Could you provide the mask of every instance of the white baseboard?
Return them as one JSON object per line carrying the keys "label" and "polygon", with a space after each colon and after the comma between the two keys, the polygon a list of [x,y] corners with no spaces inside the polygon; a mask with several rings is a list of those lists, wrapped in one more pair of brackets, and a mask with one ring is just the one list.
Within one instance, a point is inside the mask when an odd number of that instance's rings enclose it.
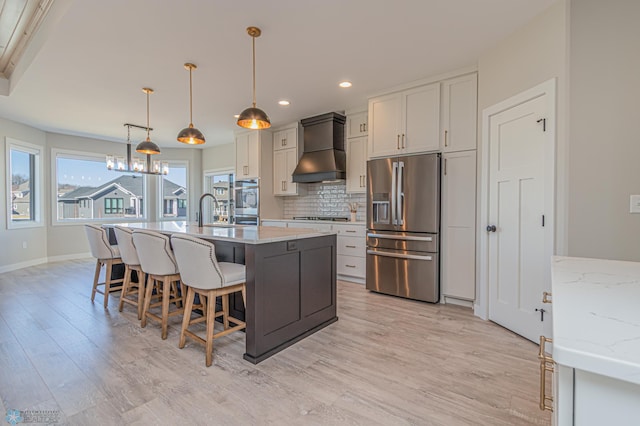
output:
{"label": "white baseboard", "polygon": [[3,266],[0,267],[0,273],[3,273],[12,271],[25,268],[47,263],[47,257],[43,258],[40,258],[22,262],[12,264]]}
{"label": "white baseboard", "polygon": [[3,266],[0,266],[0,273],[3,273],[25,268],[43,264],[47,263],[79,259],[91,258],[91,253],[77,253],[74,254],[55,256],[35,259]]}
{"label": "white baseboard", "polygon": [[365,279],[357,277],[349,276],[345,275],[341,275],[337,274],[337,279],[342,281],[346,281],[359,284],[365,284]]}
{"label": "white baseboard", "polygon": [[474,302],[469,300],[453,298],[448,296],[443,296],[443,299],[445,304],[449,304],[467,307],[469,308],[473,308],[474,306]]}
{"label": "white baseboard", "polygon": [[72,260],[90,258],[92,257],[90,252],[85,252],[87,253],[78,253],[66,255],[62,255],[49,257],[47,259],[49,263],[70,260]]}

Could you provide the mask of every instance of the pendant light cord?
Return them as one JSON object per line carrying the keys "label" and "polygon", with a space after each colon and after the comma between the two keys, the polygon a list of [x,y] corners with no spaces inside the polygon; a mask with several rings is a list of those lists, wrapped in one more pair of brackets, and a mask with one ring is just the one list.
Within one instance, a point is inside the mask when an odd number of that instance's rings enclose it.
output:
{"label": "pendant light cord", "polygon": [[149,110],[149,98],[150,94],[148,90],[146,93],[147,97],[147,140],[150,140],[150,132],[149,127],[150,129]]}
{"label": "pendant light cord", "polygon": [[255,36],[252,36],[252,41],[253,61],[253,108],[257,107],[256,106],[256,69],[255,48]]}
{"label": "pendant light cord", "polygon": [[192,112],[192,67],[189,67],[189,79],[190,85],[189,83],[190,89],[190,127],[193,127]]}

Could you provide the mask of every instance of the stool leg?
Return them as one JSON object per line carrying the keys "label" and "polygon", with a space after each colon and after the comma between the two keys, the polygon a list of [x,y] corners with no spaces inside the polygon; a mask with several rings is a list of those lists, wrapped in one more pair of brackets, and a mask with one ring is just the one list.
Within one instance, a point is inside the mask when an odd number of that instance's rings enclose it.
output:
{"label": "stool leg", "polygon": [[106,309],[108,306],[108,300],[110,291],[111,283],[111,278],[113,262],[110,258],[105,265],[107,265],[106,270],[105,284],[104,299],[104,308]]}
{"label": "stool leg", "polygon": [[147,313],[150,307],[151,298],[155,280],[152,278],[151,274],[147,274],[146,293],[144,299],[144,304],[141,321],[141,326],[142,328],[146,327],[147,317]]}
{"label": "stool leg", "polygon": [[167,338],[168,318],[170,297],[171,293],[171,282],[169,276],[165,276],[163,279],[162,309],[161,317],[162,331],[162,338],[163,340]]}
{"label": "stool leg", "polygon": [[192,287],[187,287],[189,288],[183,286],[183,292],[186,288],[186,292],[187,294],[183,297],[186,297],[185,307],[184,311],[179,343],[178,347],[181,349],[184,348],[186,341],[186,337],[185,332],[188,328],[192,311],[194,300],[195,293]]}
{"label": "stool leg", "polygon": [[222,307],[223,313],[223,325],[225,330],[229,328],[229,322],[228,318],[229,308],[229,294],[227,294],[221,296]]}
{"label": "stool leg", "polygon": [[145,297],[145,288],[146,290],[145,284],[146,278],[145,274],[140,271],[142,270],[137,270],[138,284],[138,303],[137,307],[138,313],[138,319],[141,320],[144,305]]}
{"label": "stool leg", "polygon": [[95,296],[97,289],[101,267],[102,266],[101,261],[97,258],[95,272],[94,276],[94,280],[92,289],[91,300],[93,302],[95,298]]}
{"label": "stool leg", "polygon": [[241,292],[243,301],[243,305],[245,306],[246,309],[246,284],[244,283],[243,282]]}
{"label": "stool leg", "polygon": [[214,332],[215,312],[215,303],[216,297],[215,290],[212,290],[207,293],[207,300],[206,323],[206,365],[207,367],[211,366],[212,362],[213,352],[213,336]]}
{"label": "stool leg", "polygon": [[118,308],[119,312],[122,312],[124,303],[125,296],[129,290],[129,288],[131,281],[131,270],[128,265],[125,264],[124,281],[122,286],[121,295]]}

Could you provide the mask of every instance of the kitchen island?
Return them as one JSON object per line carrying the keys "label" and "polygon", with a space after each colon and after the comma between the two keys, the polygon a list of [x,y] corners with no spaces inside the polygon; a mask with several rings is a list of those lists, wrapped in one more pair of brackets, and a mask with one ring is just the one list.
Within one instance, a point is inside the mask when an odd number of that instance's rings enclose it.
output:
{"label": "kitchen island", "polygon": [[243,310],[242,297],[238,294],[230,304],[231,315],[246,321],[246,348],[244,359],[256,364],[337,320],[336,311],[336,235],[307,229],[292,229],[260,226],[206,225],[200,228],[194,223],[174,221],[169,222],[121,224],[133,229],[145,229],[169,235],[177,233],[189,235],[211,241],[215,244],[218,261],[246,264],[246,306]]}
{"label": "kitchen island", "polygon": [[609,424],[622,425],[637,425],[640,418],[640,263],[596,259],[561,257],[557,256],[552,261],[553,357],[556,364],[556,381],[555,406],[556,424],[597,425]]}

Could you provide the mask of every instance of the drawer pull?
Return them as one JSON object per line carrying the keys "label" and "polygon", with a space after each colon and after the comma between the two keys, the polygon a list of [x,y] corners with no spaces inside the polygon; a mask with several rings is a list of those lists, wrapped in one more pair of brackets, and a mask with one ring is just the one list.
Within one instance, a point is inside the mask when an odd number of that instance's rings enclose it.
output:
{"label": "drawer pull", "polygon": [[356,246],[352,245],[345,245],[346,248],[354,248],[355,250]]}
{"label": "drawer pull", "polygon": [[355,265],[351,265],[347,264],[344,266],[351,268],[356,268],[356,266]]}
{"label": "drawer pull", "polygon": [[538,357],[540,361],[540,402],[539,406],[542,411],[547,410],[553,412],[553,396],[547,396],[546,389],[546,372],[554,373],[554,361],[552,357],[546,355],[545,347],[545,343],[552,343],[552,339],[540,335],[540,345]]}
{"label": "drawer pull", "polygon": [[367,254],[379,256],[396,258],[417,260],[432,261],[432,256],[413,255],[396,253],[381,251],[367,250]]}
{"label": "drawer pull", "polygon": [[432,242],[434,237],[405,236],[397,235],[392,235],[372,233],[368,233],[367,236],[371,238],[390,239],[398,240],[421,241]]}
{"label": "drawer pull", "polygon": [[347,230],[344,232],[351,233],[355,233],[358,231],[352,230]]}

